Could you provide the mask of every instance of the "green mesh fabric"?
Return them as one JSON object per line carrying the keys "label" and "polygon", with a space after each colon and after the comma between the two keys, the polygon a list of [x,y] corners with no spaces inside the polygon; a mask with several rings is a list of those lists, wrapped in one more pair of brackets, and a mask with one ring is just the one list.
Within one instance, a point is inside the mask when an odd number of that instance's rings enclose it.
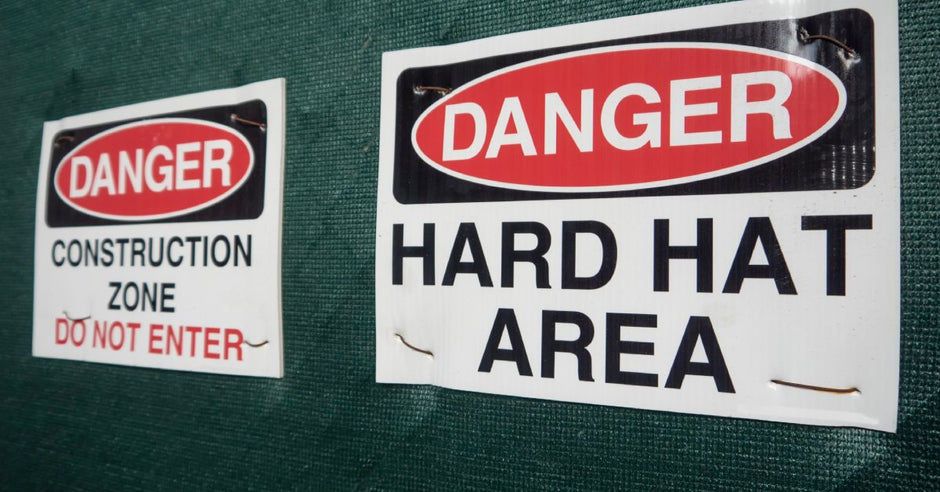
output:
{"label": "green mesh fabric", "polygon": [[[279,2],[64,2],[12,0],[0,3],[0,198],[0,430],[0,490],[92,489],[446,489],[453,488],[612,489],[617,488],[916,489],[937,487],[940,470],[940,305],[938,301],[940,178],[940,98],[937,94],[939,3],[929,0],[900,1],[902,151],[902,324],[899,426],[897,434],[686,415],[475,394],[425,386],[374,384],[374,243],[381,52],[449,43],[524,30],[709,3],[701,0],[483,1]],[[42,121],[163,97],[234,86],[275,77],[287,77],[287,134],[283,246],[284,380],[274,380],[152,370],[31,357],[34,216]]]}

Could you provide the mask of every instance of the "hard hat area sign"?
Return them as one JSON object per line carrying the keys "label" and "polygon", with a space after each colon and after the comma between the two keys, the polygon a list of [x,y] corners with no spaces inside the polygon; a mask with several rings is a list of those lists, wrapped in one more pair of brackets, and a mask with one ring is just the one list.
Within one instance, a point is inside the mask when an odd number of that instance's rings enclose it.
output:
{"label": "hard hat area sign", "polygon": [[[601,289],[610,283],[618,269],[618,237],[609,226],[599,221],[563,221],[561,227],[560,258],[547,258],[552,240],[551,230],[540,222],[502,222],[499,258],[487,260],[476,224],[469,222],[459,223],[451,247],[436,258],[435,223],[422,224],[423,237],[420,243],[406,246],[404,242],[404,224],[394,223],[392,238],[392,285],[405,285],[404,272],[407,260],[420,264],[421,278],[410,279],[413,283],[428,286],[454,286],[459,274],[468,279],[462,282],[483,287],[495,287],[489,264],[499,265],[498,286],[514,289],[520,276],[539,289],[580,290]],[[740,295],[746,281],[767,280],[778,295],[799,295],[770,217],[748,217],[726,274],[719,278],[720,293]],[[695,229],[695,244],[677,245],[670,243],[670,219],[654,219],[652,226],[652,285],[648,286],[653,293],[670,292],[670,265],[680,260],[692,260],[694,292],[715,293],[713,218],[697,218]],[[801,230],[825,232],[824,261],[799,269],[811,272],[809,279],[821,283],[811,290],[827,296],[846,296],[846,231],[872,229],[872,215],[808,215],[801,217]],[[543,310],[541,314],[541,346],[542,377],[554,378],[556,354],[565,352],[576,355],[578,380],[593,381],[590,346],[595,338],[595,322],[583,312]],[[706,316],[690,316],[665,387],[679,389],[685,376],[690,373],[714,378],[717,391],[734,393],[734,386],[710,318]],[[621,372],[620,354],[653,355],[653,343],[621,340],[620,329],[625,326],[657,328],[657,315],[649,313],[605,313],[606,320],[603,352],[606,381],[610,383],[656,386],[657,375]],[[514,308],[498,308],[479,365],[479,372],[491,372],[495,360],[513,361],[520,376],[533,376],[531,366]],[[600,248],[593,266],[585,267],[577,245],[592,242]],[[576,340],[560,340],[555,336],[556,326],[562,323],[576,327]],[[536,239],[534,248],[516,249],[516,236],[530,234]],[[705,362],[692,362],[692,351],[700,342],[704,350]],[[438,279],[434,266],[446,257],[443,275]],[[516,275],[518,265],[525,265],[533,275]],[[639,240],[636,234],[619,242]],[[762,262],[751,262],[756,255],[766,259]],[[508,348],[499,348],[502,340],[508,340]],[[798,254],[799,259],[812,255]]]}
{"label": "hard hat area sign", "polygon": [[846,425],[893,431],[896,423],[899,331],[899,181],[896,6],[866,1],[826,1],[814,5],[753,2],[747,6],[722,5],[535,31],[445,47],[386,53],[383,66],[382,149],[380,154],[376,268],[376,377],[379,382],[436,384],[457,389],[580,402],[823,425]]}
{"label": "hard hat area sign", "polygon": [[282,376],[280,310],[280,224],[283,141],[283,80],[275,80],[232,89],[184,96],[66,118],[45,123],[37,203],[33,351],[36,356],[216,373],[278,377]]}

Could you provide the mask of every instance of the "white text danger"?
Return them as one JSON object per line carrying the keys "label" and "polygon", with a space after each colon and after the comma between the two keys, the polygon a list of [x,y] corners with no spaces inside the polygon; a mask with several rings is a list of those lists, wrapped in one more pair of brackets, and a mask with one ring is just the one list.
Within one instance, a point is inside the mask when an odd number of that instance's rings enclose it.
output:
{"label": "white text danger", "polygon": [[[787,74],[774,70],[731,74],[730,79],[730,99],[691,103],[687,95],[696,92],[722,88],[722,77],[718,75],[694,78],[671,80],[668,87],[660,90],[639,81],[624,84],[605,94],[599,117],[595,118],[594,110],[595,90],[591,88],[582,89],[579,102],[569,104],[556,92],[544,93],[544,133],[542,155],[556,154],[559,121],[580,152],[593,152],[595,127],[598,123],[604,139],[612,148],[623,151],[637,150],[643,147],[659,148],[663,146],[663,126],[668,125],[668,140],[665,145],[671,147],[748,141],[748,116],[762,114],[772,118],[772,136],[774,140],[791,139],[790,113],[784,105],[792,91],[792,82]],[[539,155],[528,121],[533,120],[532,113],[527,114],[519,97],[512,96],[504,98],[494,125],[490,126],[485,109],[474,101],[445,105],[443,133],[443,161],[469,160],[477,156],[486,144],[485,159],[497,158],[503,146],[519,146],[525,156]],[[617,110],[626,99],[637,98],[649,107],[663,102],[662,91],[668,96],[669,109],[665,119],[661,111],[636,112],[632,116],[632,124],[643,131],[637,135],[626,135],[616,123]],[[689,128],[688,119],[719,114],[719,103],[729,100],[730,118],[727,134],[719,128],[695,132]],[[748,88],[762,85],[772,87],[773,95],[765,100],[748,100]],[[458,148],[455,136],[458,132],[456,120],[459,115],[471,126],[461,125],[459,132],[474,135],[468,145]],[[580,121],[576,121],[569,107],[579,106]]]}
{"label": "white text danger", "polygon": [[85,155],[77,155],[71,158],[68,193],[69,199],[82,198],[87,196],[112,195],[124,195],[128,193],[159,192],[174,190],[189,190],[231,185],[231,162],[233,151],[231,142],[223,139],[180,143],[174,146],[157,145],[149,149],[138,148],[131,151],[120,150],[116,153],[102,153],[96,157]]}

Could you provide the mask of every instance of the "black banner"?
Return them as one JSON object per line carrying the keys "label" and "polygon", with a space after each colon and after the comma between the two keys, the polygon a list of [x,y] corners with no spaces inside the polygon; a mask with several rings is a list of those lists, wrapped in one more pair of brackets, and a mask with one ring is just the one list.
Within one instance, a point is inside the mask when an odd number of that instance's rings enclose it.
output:
{"label": "black banner", "polygon": [[[404,204],[644,196],[683,195],[855,189],[872,179],[875,169],[874,113],[874,33],[872,18],[862,10],[850,9],[803,18],[733,25],[621,39],[490,57],[447,65],[410,68],[399,76],[397,87],[396,136],[393,189],[395,199]],[[470,182],[438,171],[423,161],[412,146],[411,132],[421,114],[444,95],[433,90],[415,90],[416,86],[455,89],[493,71],[543,57],[593,48],[654,42],[706,42],[751,46],[791,54],[822,65],[838,77],[846,89],[846,107],[840,119],[827,132],[811,143],[774,161],[772,165],[761,165],[735,173],[689,183],[637,190],[569,193],[507,189]],[[834,41],[817,38],[820,33],[851,48],[851,54]]]}
{"label": "black banner", "polygon": [[[46,224],[51,227],[91,226],[136,223],[158,223],[254,219],[261,215],[264,205],[265,162],[266,152],[266,133],[267,111],[263,101],[253,100],[235,105],[211,107],[112,122],[106,124],[66,130],[56,134],[51,149],[51,164],[47,184]],[[73,208],[57,194],[54,184],[56,170],[62,163],[62,159],[85,142],[110,129],[133,122],[169,117],[202,120],[226,126],[243,136],[249,142],[254,154],[254,164],[245,182],[233,193],[221,201],[206,208],[182,215],[154,220],[142,220],[120,221],[92,216]]]}

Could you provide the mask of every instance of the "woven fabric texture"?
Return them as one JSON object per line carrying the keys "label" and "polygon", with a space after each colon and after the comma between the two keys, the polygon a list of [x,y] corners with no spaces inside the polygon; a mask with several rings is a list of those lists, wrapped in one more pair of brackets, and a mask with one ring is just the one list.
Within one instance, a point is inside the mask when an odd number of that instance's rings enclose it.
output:
{"label": "woven fabric texture", "polygon": [[[443,44],[532,29],[710,3],[702,0],[389,1],[249,2],[245,1],[65,2],[8,0],[0,4],[0,198],[0,489],[176,490],[181,489],[615,489],[636,487],[663,489],[923,489],[936,487],[940,478],[940,288],[940,221],[940,98],[938,94],[940,3],[930,0],[900,1],[902,153],[902,324],[899,426],[897,434],[676,414],[475,394],[424,386],[374,384],[374,243],[381,52]],[[230,87],[277,77],[287,77],[287,132],[283,251],[284,380],[185,373],[33,358],[31,354],[34,216],[42,121],[185,93]]]}

